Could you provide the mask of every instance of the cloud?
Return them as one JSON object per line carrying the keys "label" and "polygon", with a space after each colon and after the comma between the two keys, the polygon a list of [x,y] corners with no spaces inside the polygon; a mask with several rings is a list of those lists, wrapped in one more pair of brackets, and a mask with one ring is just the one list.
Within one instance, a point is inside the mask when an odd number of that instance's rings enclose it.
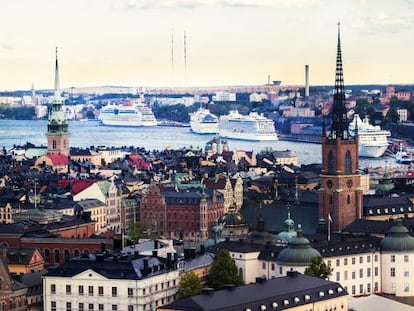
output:
{"label": "cloud", "polygon": [[414,13],[409,13],[404,16],[393,16],[383,13],[381,13],[370,18],[366,18],[360,19],[354,21],[353,26],[355,28],[362,33],[368,34],[387,33],[394,32],[398,32],[404,29],[407,29],[413,26],[414,22],[413,21]]}
{"label": "cloud", "polygon": [[123,7],[127,9],[155,9],[182,8],[186,9],[190,8],[209,7],[220,7],[243,8],[307,8],[321,5],[322,0],[121,0],[114,3],[114,7]]}

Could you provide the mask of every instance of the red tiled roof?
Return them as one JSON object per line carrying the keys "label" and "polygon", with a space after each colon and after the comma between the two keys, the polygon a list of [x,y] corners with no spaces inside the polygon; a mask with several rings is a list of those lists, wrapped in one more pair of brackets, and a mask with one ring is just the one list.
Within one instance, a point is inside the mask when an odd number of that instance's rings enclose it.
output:
{"label": "red tiled roof", "polygon": [[79,193],[85,189],[89,187],[94,183],[95,183],[95,180],[75,180],[74,182],[73,180],[72,190],[72,194],[75,195]]}
{"label": "red tiled roof", "polygon": [[45,156],[49,158],[52,162],[53,166],[63,166],[68,164],[68,158],[66,155],[59,153],[47,153]]}

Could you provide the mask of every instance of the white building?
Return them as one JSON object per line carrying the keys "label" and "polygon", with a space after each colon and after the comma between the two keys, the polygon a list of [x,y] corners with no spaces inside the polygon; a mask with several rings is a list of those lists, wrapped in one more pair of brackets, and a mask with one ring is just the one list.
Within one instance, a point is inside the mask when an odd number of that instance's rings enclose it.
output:
{"label": "white building", "polygon": [[369,295],[375,293],[382,293],[394,295],[399,297],[414,296],[414,280],[411,276],[413,272],[412,264],[414,260],[414,237],[410,236],[407,228],[397,221],[395,225],[390,229],[387,236],[382,239],[370,237],[350,237],[345,235],[330,241],[313,242],[312,247],[309,241],[298,231],[297,237],[292,237],[288,245],[281,243],[275,245],[268,242],[266,245],[240,241],[225,241],[213,247],[217,250],[224,248],[228,249],[238,268],[239,273],[243,278],[246,284],[254,282],[257,277],[265,277],[269,279],[285,276],[287,271],[294,270],[303,273],[310,264],[313,257],[320,255],[326,264],[334,269],[329,280],[340,283],[348,292],[352,296]]}
{"label": "white building", "polygon": [[224,101],[236,101],[236,93],[229,92],[225,92],[219,91],[220,92],[216,92],[216,93],[212,98],[213,101],[219,101],[217,102]]}
{"label": "white building", "polygon": [[132,257],[125,255],[119,256],[104,254],[90,254],[68,261],[56,268],[49,271],[43,278],[43,291],[44,311],[78,310],[83,311],[93,310],[98,311],[108,310],[117,311],[137,311],[154,310],[158,307],[173,302],[178,285],[179,272],[176,268],[175,263],[171,256],[166,259],[154,257]]}

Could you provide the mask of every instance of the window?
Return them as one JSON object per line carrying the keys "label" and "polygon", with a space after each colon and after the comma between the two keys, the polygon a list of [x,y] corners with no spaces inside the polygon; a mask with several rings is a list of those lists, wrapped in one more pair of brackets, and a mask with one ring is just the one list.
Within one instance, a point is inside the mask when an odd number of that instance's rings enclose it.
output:
{"label": "window", "polygon": [[279,267],[279,274],[282,275],[283,273],[283,267]]}
{"label": "window", "polygon": [[331,266],[331,260],[328,260],[327,263],[330,268]]}
{"label": "window", "polygon": [[371,268],[367,268],[367,277],[371,277]]}
{"label": "window", "polygon": [[391,259],[390,257],[391,262],[395,262],[395,255],[391,255]]}
{"label": "window", "polygon": [[334,174],[335,172],[335,161],[333,151],[330,151],[328,155],[328,174]]}
{"label": "window", "polygon": [[71,294],[71,285],[66,285],[66,294]]}
{"label": "window", "polygon": [[99,286],[98,289],[98,294],[99,296],[103,296],[104,294],[104,288],[101,286]]}
{"label": "window", "polygon": [[52,144],[52,149],[56,149],[57,144],[55,139],[54,141],[53,139]]}
{"label": "window", "polygon": [[84,293],[84,289],[83,285],[79,285],[78,290],[79,295],[82,296]]}
{"label": "window", "polygon": [[404,290],[405,292],[409,292],[409,284],[407,281],[404,286]]}
{"label": "window", "polygon": [[93,311],[94,307],[94,305],[92,304],[88,304],[88,309],[89,311]]}
{"label": "window", "polygon": [[409,277],[409,270],[407,267],[404,272],[404,277]]}
{"label": "window", "polygon": [[377,292],[378,290],[378,282],[375,282],[374,285],[374,292]]}
{"label": "window", "polygon": [[275,269],[275,265],[273,262],[271,265],[271,270],[274,271]]}
{"label": "window", "polygon": [[362,278],[363,278],[363,269],[360,269],[359,272],[359,277]]}
{"label": "window", "polygon": [[84,303],[79,303],[78,307],[79,311],[84,311]]}
{"label": "window", "polygon": [[367,257],[367,263],[370,263],[371,261],[371,257],[369,254]]}
{"label": "window", "polygon": [[93,296],[94,294],[94,290],[93,286],[88,286],[88,292],[89,296]]}
{"label": "window", "polygon": [[355,279],[356,275],[355,271],[353,271],[352,274],[352,279]]}
{"label": "window", "polygon": [[337,267],[340,266],[340,260],[338,259],[336,259],[336,265]]}
{"label": "window", "polygon": [[265,270],[266,268],[266,262],[262,262],[262,269]]}
{"label": "window", "polygon": [[404,262],[409,262],[409,256],[408,255],[404,255]]}
{"label": "window", "polygon": [[113,304],[112,307],[112,311],[117,311],[118,310],[117,305]]}
{"label": "window", "polygon": [[355,295],[356,293],[355,285],[352,285],[352,295]]}
{"label": "window", "polygon": [[66,302],[66,311],[71,311],[72,310],[72,306],[71,302]]}
{"label": "window", "polygon": [[348,279],[348,271],[344,271],[344,280],[347,281]]}
{"label": "window", "polygon": [[56,285],[55,284],[51,284],[50,288],[51,294],[55,294],[56,292]]}
{"label": "window", "polygon": [[351,174],[352,172],[352,159],[349,149],[346,153],[345,158],[345,174]]}
{"label": "window", "polygon": [[359,258],[359,263],[362,264],[363,262],[363,258],[361,255]]}
{"label": "window", "polygon": [[344,265],[347,265],[348,263],[348,258],[344,258]]}
{"label": "window", "polygon": [[134,309],[133,305],[129,305],[128,307],[128,311],[134,311]]}
{"label": "window", "polygon": [[128,297],[132,297],[133,295],[133,288],[128,288]]}
{"label": "window", "polygon": [[378,260],[378,254],[375,254],[374,257],[374,262],[377,262]]}
{"label": "window", "polygon": [[104,309],[104,305],[103,304],[99,304],[98,306],[98,310],[101,311],[105,310]]}
{"label": "window", "polygon": [[354,265],[356,261],[354,256],[353,258],[352,256],[352,264]]}
{"label": "window", "polygon": [[112,287],[112,297],[116,297],[117,295],[117,287]]}
{"label": "window", "polygon": [[378,267],[375,267],[374,270],[374,276],[378,276]]}
{"label": "window", "polygon": [[340,280],[340,272],[336,272],[336,281],[339,282]]}
{"label": "window", "polygon": [[363,286],[364,285],[360,284],[360,291],[359,289],[361,295],[363,292]]}
{"label": "window", "polygon": [[51,311],[56,311],[57,310],[56,303],[55,301],[51,301]]}
{"label": "window", "polygon": [[370,293],[371,291],[371,284],[369,283],[367,283],[367,292]]}
{"label": "window", "polygon": [[390,271],[390,273],[391,277],[395,277],[395,268],[391,268]]}

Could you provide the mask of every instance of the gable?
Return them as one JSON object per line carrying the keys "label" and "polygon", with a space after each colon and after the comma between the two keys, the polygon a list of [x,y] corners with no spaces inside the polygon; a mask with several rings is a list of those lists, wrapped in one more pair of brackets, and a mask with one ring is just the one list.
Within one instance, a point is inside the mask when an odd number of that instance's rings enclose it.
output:
{"label": "gable", "polygon": [[95,271],[91,269],[88,269],[78,274],[73,276],[72,279],[77,280],[107,280],[109,279],[105,277]]}

